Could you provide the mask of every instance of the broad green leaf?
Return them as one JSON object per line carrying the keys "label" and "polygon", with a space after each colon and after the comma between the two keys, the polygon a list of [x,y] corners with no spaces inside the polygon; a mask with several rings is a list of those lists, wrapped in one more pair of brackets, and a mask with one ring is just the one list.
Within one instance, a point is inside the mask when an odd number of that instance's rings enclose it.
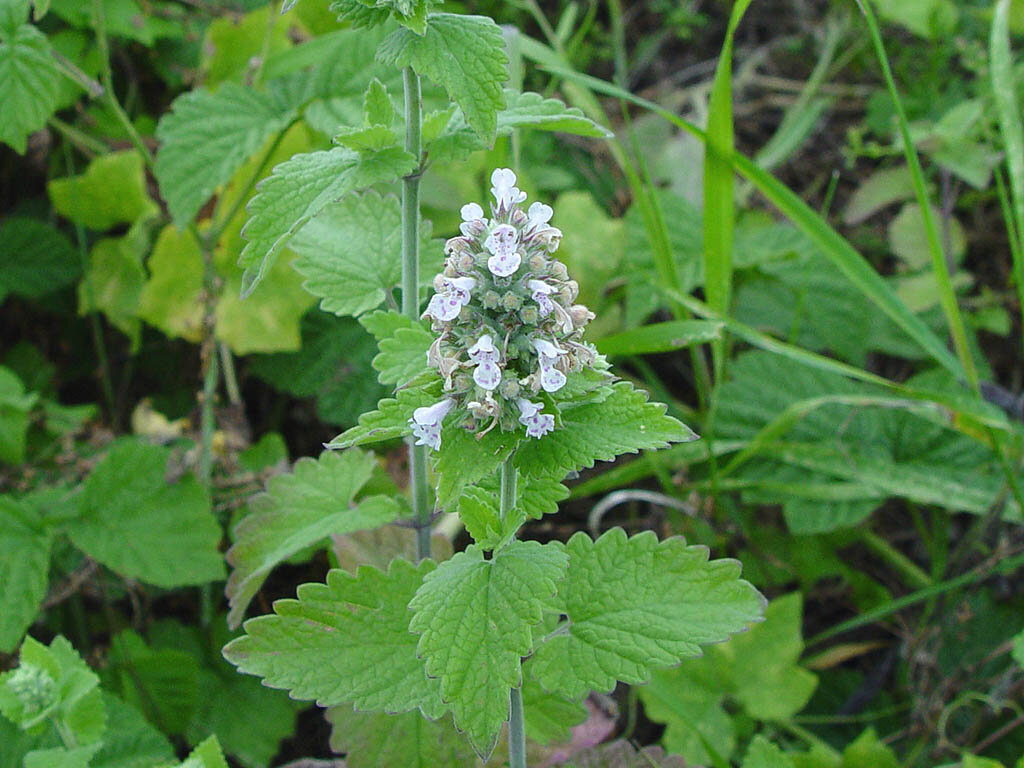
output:
{"label": "broad green leaf", "polygon": [[678,537],[661,542],[649,531],[628,539],[622,529],[612,529],[595,542],[581,532],[573,536],[565,547],[570,557],[568,574],[560,586],[558,599],[568,619],[568,632],[551,635],[534,653],[535,674],[545,689],[572,697],[594,690],[609,692],[617,682],[645,683],[656,668],[674,665],[684,658],[700,655],[700,645],[720,642],[761,618],[765,600],[750,584],[739,579],[739,563],[733,560],[709,560],[706,547],[688,546]]}
{"label": "broad green leaf", "polygon": [[66,236],[55,228],[35,219],[11,216],[0,223],[0,293],[8,292],[31,298],[37,298],[54,292],[74,282],[81,273],[81,262]]}
{"label": "broad green leaf", "polygon": [[398,136],[392,128],[380,124],[360,127],[342,126],[333,137],[334,143],[342,147],[358,152],[374,152],[397,146],[398,142]]}
{"label": "broad green leaf", "polygon": [[1012,657],[1020,667],[1024,667],[1024,629],[1019,634],[1014,637],[1011,652]]}
{"label": "broad green leaf", "polygon": [[842,757],[842,768],[900,768],[901,764],[891,749],[879,739],[873,728],[868,728],[853,742],[844,749]]}
{"label": "broad green leaf", "polygon": [[504,89],[505,107],[497,114],[497,129],[499,133],[505,133],[518,128],[529,128],[597,138],[610,138],[614,135],[610,131],[586,117],[580,109],[567,107],[561,100],[553,98],[545,98],[538,93],[528,92],[518,93],[512,90]]}
{"label": "broad green leaf", "polygon": [[25,154],[27,136],[44,127],[56,108],[60,75],[51,53],[50,45],[45,36],[33,26],[23,23],[17,26],[19,13],[14,13],[5,17],[5,25],[0,26],[0,102],[5,106],[0,112],[0,141],[9,145],[19,154]]}
{"label": "broad green leaf", "polygon": [[144,226],[138,225],[129,230],[125,236],[118,238],[102,238],[92,246],[89,256],[89,266],[78,287],[79,315],[101,310],[110,322],[129,337],[133,348],[137,347],[140,338],[141,324],[137,315],[140,297],[146,277],[142,264],[143,253],[148,247],[148,239]]}
{"label": "broad green leaf", "polygon": [[333,0],[330,5],[330,10],[338,15],[339,21],[349,24],[355,28],[374,27],[385,23],[391,15],[391,8],[386,5],[370,5],[359,0]]}
{"label": "broad green leaf", "polygon": [[227,83],[212,93],[202,88],[190,91],[177,98],[161,119],[156,131],[161,146],[156,158],[155,175],[173,220],[180,227],[195,217],[200,208],[269,137],[284,130],[295,117],[295,111],[283,107],[268,94],[233,83]]}
{"label": "broad green leaf", "polygon": [[615,383],[611,396],[600,402],[587,404],[565,410],[561,415],[562,426],[543,438],[524,441],[516,455],[516,464],[526,476],[559,475],[559,479],[569,472],[592,466],[596,460],[612,461],[619,454],[666,447],[670,442],[684,442],[698,437],[690,429],[676,419],[665,415],[665,405],[647,402],[647,395],[627,382]]}
{"label": "broad green leaf", "polygon": [[339,201],[328,205],[292,239],[289,247],[299,256],[292,265],[305,279],[303,286],[308,292],[321,299],[321,309],[340,315],[359,315],[379,306],[401,279],[401,237],[399,204],[397,198],[370,191],[357,195],[348,195]]}
{"label": "broad green leaf", "polygon": [[503,722],[509,718],[509,690],[522,684],[520,658],[529,654],[532,646],[531,627],[540,621],[543,605],[554,595],[568,560],[560,545],[531,542],[513,542],[485,561],[481,549],[473,548],[458,554],[427,575],[409,606],[415,612],[409,628],[420,635],[417,651],[425,661],[427,674],[440,679],[440,695],[452,711],[456,725],[465,732],[477,753],[484,759],[490,755]]}
{"label": "broad green leaf", "polygon": [[29,753],[35,750],[52,747],[59,744],[59,737],[52,729],[37,733],[34,728],[32,732],[27,732],[21,729],[10,720],[0,714],[0,744],[4,744],[4,749],[0,753],[0,768],[24,768],[24,757]]}
{"label": "broad green leaf", "polygon": [[524,675],[522,689],[524,719],[528,739],[541,744],[550,744],[554,742],[568,742],[571,737],[571,728],[585,722],[588,716],[588,711],[581,700],[573,700],[545,691],[530,673],[530,664],[523,664]]}
{"label": "broad green leaf", "polygon": [[851,226],[861,223],[878,211],[894,203],[912,199],[914,195],[913,185],[909,169],[904,165],[876,171],[860,184],[851,197],[843,211],[843,221],[846,225]]}
{"label": "broad green leaf", "polygon": [[155,649],[148,646],[141,636],[130,630],[125,630],[112,639],[108,657],[108,663],[103,673],[105,687],[115,691],[127,702],[144,713],[149,721],[163,732],[174,735],[183,733],[190,721],[199,701],[198,679],[199,667],[196,658],[181,649]]}
{"label": "broad green leaf", "polygon": [[25,768],[89,768],[93,756],[99,749],[101,745],[98,743],[90,745],[71,748],[61,747],[30,752],[25,756],[24,763]]}
{"label": "broad green leaf", "polygon": [[[148,5],[140,0],[105,0],[103,7],[105,24],[110,35],[132,39],[146,46],[153,46],[157,38],[182,37],[183,29],[172,7],[164,3]],[[94,26],[94,3],[90,0],[60,0],[52,5],[54,13],[71,25],[88,29]]]}
{"label": "broad green leaf", "polygon": [[144,321],[158,328],[170,337],[179,337],[194,343],[201,341],[204,310],[202,301],[203,271],[202,256],[199,245],[191,232],[179,230],[168,224],[159,234],[147,261],[149,276],[139,295],[137,314]]}
{"label": "broad green leaf", "polygon": [[115,696],[104,693],[103,700],[107,716],[107,728],[103,738],[103,744],[90,763],[90,768],[152,768],[157,765],[171,763],[174,759],[174,752],[166,737],[158,730],[148,723],[138,709],[127,704]]}
{"label": "broad green leaf", "polygon": [[359,419],[359,424],[336,437],[326,446],[330,449],[338,449],[371,444],[402,437],[410,433],[409,421],[415,408],[432,405],[441,398],[441,382],[435,375],[426,374],[414,380],[406,387],[398,391],[395,398],[385,398],[380,401],[376,410],[363,414]]}
{"label": "broad green leaf", "polygon": [[332,727],[331,746],[334,751],[346,753],[345,768],[404,768],[408,766],[429,766],[433,768],[462,768],[474,764],[475,759],[467,743],[457,732],[448,715],[433,721],[427,719],[418,711],[395,714],[358,712],[347,705],[329,708],[325,716]]}
{"label": "broad green leaf", "polygon": [[443,428],[440,451],[436,455],[435,468],[439,476],[437,491],[437,502],[445,508],[453,503],[462,489],[476,484],[497,474],[498,468],[512,453],[523,437],[522,432],[504,432],[495,428],[479,439],[460,425],[450,423]]}
{"label": "broad green leaf", "polygon": [[[249,372],[281,391],[300,397],[315,397],[317,415],[323,422],[343,426],[354,424],[362,414],[373,408],[386,391],[376,380],[370,364],[376,350],[372,338],[351,318],[334,316],[312,308],[303,319],[301,326],[302,343],[298,352],[284,352],[271,355],[255,355],[250,357]],[[242,300],[242,305],[261,298],[261,292]]]}
{"label": "broad green leaf", "polygon": [[229,768],[225,759],[216,735],[212,735],[191,752],[187,759],[176,768]]}
{"label": "broad green leaf", "polygon": [[500,28],[489,17],[438,13],[427,15],[427,29],[421,37],[409,29],[398,29],[383,41],[377,51],[378,61],[401,68],[411,66],[416,72],[442,86],[461,109],[469,124],[488,145],[493,139],[497,124],[497,112],[504,107],[503,84],[507,78],[508,61]]}
{"label": "broad green leaf", "polygon": [[650,324],[624,332],[602,337],[596,344],[598,351],[607,355],[637,355],[661,353],[709,342],[722,336],[723,324],[711,321],[693,320],[685,320]]}
{"label": "broad green leaf", "polygon": [[339,570],[329,571],[326,584],[304,584],[298,588],[298,599],[275,601],[273,614],[245,621],[246,634],[225,646],[224,656],[242,672],[262,677],[266,686],[287,689],[293,698],[317,701],[321,707],[349,703],[361,710],[398,712],[419,709],[431,717],[439,717],[445,710],[438,693],[438,680],[426,676],[423,663],[416,655],[417,638],[409,632],[409,601],[436,564],[426,559],[416,566],[396,558],[385,573],[369,567],[360,568],[354,576]]}
{"label": "broad green leaf", "polygon": [[742,764],[742,768],[794,768],[792,761],[776,746],[759,734],[752,741]]}
{"label": "broad green leaf", "polygon": [[293,45],[289,32],[294,20],[289,16],[278,13],[276,8],[264,6],[245,14],[227,14],[213,19],[207,28],[202,41],[200,67],[205,85],[212,88],[225,81],[243,79],[246,74],[251,75],[254,57],[270,57],[287,50]]}
{"label": "broad green leaf", "polygon": [[84,482],[79,500],[80,515],[64,523],[64,528],[74,544],[103,564],[122,575],[164,587],[199,584],[224,577],[224,564],[218,546],[221,536],[220,527],[211,513],[209,494],[190,474],[169,485],[164,478],[170,449],[124,439],[114,443],[107,454]]}
{"label": "broad green leaf", "polygon": [[141,218],[159,213],[159,207],[149,198],[146,188],[144,162],[135,150],[125,150],[102,155],[92,160],[83,174],[53,180],[48,183],[47,190],[54,208],[64,217],[95,231],[105,231],[119,224],[131,224]]}
{"label": "broad green leaf", "polygon": [[[0,616],[0,652],[8,653],[14,650],[37,614],[46,594],[52,534],[33,507],[21,504],[8,496],[0,496],[0,552],[8,553],[0,560],[0,602],[3,606]],[[0,418],[5,410],[0,406]]]}
{"label": "broad green leaf", "polygon": [[333,535],[377,527],[392,521],[398,514],[397,502],[387,496],[373,496],[355,503],[356,494],[370,478],[377,460],[371,454],[353,450],[343,453],[323,452],[318,461],[305,456],[296,463],[291,473],[273,476],[268,483],[267,492],[256,497],[250,503],[251,512],[234,528],[234,544],[225,557],[233,568],[226,590],[230,605],[228,626],[238,626],[251,599],[259,589],[270,570],[300,551]]}
{"label": "broad green leaf", "polygon": [[[895,218],[889,223],[888,230],[889,244],[894,254],[898,256],[912,269],[926,269],[929,265],[927,240],[924,220],[921,213],[921,208],[915,203],[906,203]],[[966,236],[962,226],[955,216],[949,216],[946,221],[949,228],[949,251],[946,257],[956,263],[960,263],[966,251]],[[943,215],[936,206],[932,206],[932,215],[937,219]]]}
{"label": "broad green leaf", "polygon": [[239,263],[246,271],[242,281],[243,294],[248,294],[266,274],[282,248],[311,220],[333,202],[337,202],[350,192],[379,182],[390,181],[411,172],[416,166],[416,158],[397,148],[362,156],[344,148],[298,155],[274,168],[273,173],[259,185],[258,192],[248,205],[250,218],[242,233],[248,241],[240,256]]}
{"label": "broad green leaf", "polygon": [[878,9],[880,15],[888,21],[900,24],[921,37],[928,39],[941,38],[953,32],[956,27],[959,16],[959,10],[953,0],[872,0]]}
{"label": "broad green leaf", "polygon": [[401,386],[427,369],[426,356],[427,352],[434,340],[434,335],[420,323],[397,313],[380,311],[370,315],[365,315],[359,320],[377,339],[380,352],[373,360],[373,366],[379,373],[378,379],[383,384]]}
{"label": "broad green leaf", "polygon": [[[476,544],[487,550],[495,549],[503,542],[506,532],[506,527],[499,514],[497,497],[479,488],[467,488],[460,493],[458,499],[458,512],[459,518]],[[510,516],[514,523],[513,532],[523,521],[523,516]]]}
{"label": "broad green leaf", "polygon": [[[0,675],[0,714],[24,728],[28,728],[47,719],[55,720],[83,746],[97,743],[106,728],[106,719],[101,693],[98,687],[99,679],[89,668],[64,636],[58,636],[47,647],[27,636],[21,647],[18,668]],[[29,670],[33,672],[32,685],[25,685],[24,674]],[[40,691],[40,683],[46,683]]]}
{"label": "broad green leaf", "polygon": [[0,463],[16,465],[24,461],[29,421],[28,415],[38,398],[36,394],[26,393],[21,380],[7,368],[0,366]]}

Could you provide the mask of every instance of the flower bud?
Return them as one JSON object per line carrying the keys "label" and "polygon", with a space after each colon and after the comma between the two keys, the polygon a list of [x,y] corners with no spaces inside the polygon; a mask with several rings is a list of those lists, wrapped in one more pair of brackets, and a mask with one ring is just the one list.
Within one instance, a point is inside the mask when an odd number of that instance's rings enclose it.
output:
{"label": "flower bud", "polygon": [[556,280],[563,281],[568,280],[568,271],[565,264],[557,260],[553,260],[551,263],[551,274]]}
{"label": "flower bud", "polygon": [[474,259],[471,253],[463,253],[458,257],[457,266],[460,271],[465,273],[471,271],[474,266]]}
{"label": "flower bud", "polygon": [[519,310],[520,319],[527,325],[535,325],[539,322],[540,318],[538,310],[533,306],[526,306]]}
{"label": "flower bud", "polygon": [[501,298],[498,293],[492,290],[489,290],[482,295],[482,302],[485,308],[493,310],[497,308],[501,300]]}
{"label": "flower bud", "polygon": [[577,304],[572,306],[569,312],[573,324],[576,329],[582,328],[591,320],[595,318],[594,313],[589,310],[585,305]]}
{"label": "flower bud", "polygon": [[505,293],[501,300],[502,307],[509,311],[514,311],[519,309],[522,305],[523,301],[521,296],[511,291]]}
{"label": "flower bud", "polygon": [[499,388],[499,394],[508,400],[512,400],[519,396],[520,386],[514,376],[504,378]]}
{"label": "flower bud", "polygon": [[541,254],[533,254],[528,261],[528,265],[531,271],[538,273],[543,272],[547,266],[547,259]]}

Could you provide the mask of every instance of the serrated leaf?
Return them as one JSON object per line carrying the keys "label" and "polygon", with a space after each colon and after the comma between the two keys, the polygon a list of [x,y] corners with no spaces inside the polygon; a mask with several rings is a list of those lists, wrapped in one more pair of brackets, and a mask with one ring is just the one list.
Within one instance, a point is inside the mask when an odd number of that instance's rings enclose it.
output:
{"label": "serrated leaf", "polygon": [[142,254],[148,246],[148,238],[142,225],[136,225],[122,238],[105,237],[95,242],[90,251],[88,267],[83,279],[78,286],[78,308],[80,316],[91,312],[102,311],[111,323],[129,337],[133,350],[137,347],[140,338],[141,324],[137,316],[139,300],[145,280],[145,272],[142,266]]}
{"label": "serrated leaf", "polygon": [[358,425],[344,432],[332,440],[326,447],[334,450],[376,443],[399,438],[410,433],[408,422],[416,408],[432,405],[440,399],[441,389],[441,381],[434,375],[429,373],[419,377],[397,393],[396,398],[386,398],[380,401],[376,410],[364,414],[360,417]]}
{"label": "serrated leaf", "polygon": [[467,742],[457,733],[449,715],[434,721],[427,720],[417,711],[395,714],[357,712],[347,705],[328,709],[326,716],[332,727],[331,746],[334,751],[346,753],[345,768],[406,768],[410,766],[429,766],[433,768],[463,768],[476,762]]}
{"label": "serrated leaf", "polygon": [[243,230],[243,236],[248,241],[239,258],[239,264],[244,268],[243,293],[248,294],[269,270],[281,249],[312,219],[331,203],[336,202],[352,191],[403,176],[416,168],[416,158],[403,150],[394,148],[370,155],[359,155],[341,147],[335,149],[299,155],[275,167],[270,177],[260,184],[248,207],[250,218]]}
{"label": "serrated leaf", "polygon": [[358,195],[349,195],[338,202],[328,205],[292,239],[290,247],[299,257],[291,264],[305,279],[303,286],[308,292],[321,299],[321,309],[340,315],[359,315],[380,305],[387,294],[401,279],[401,240],[399,204],[397,198],[369,191]]}
{"label": "serrated leaf", "polygon": [[371,126],[358,127],[342,126],[334,136],[334,143],[357,152],[373,152],[397,146],[398,138],[394,130],[389,127],[381,125],[369,125]]}
{"label": "serrated leaf", "polygon": [[187,759],[176,768],[229,768],[225,759],[216,735],[212,735],[191,752]]}
{"label": "serrated leaf", "polygon": [[[503,540],[504,526],[498,512],[497,497],[479,488],[467,488],[458,497],[458,512],[459,518],[476,544],[487,550],[496,548]],[[521,519],[516,522],[522,523]]]}
{"label": "serrated leaf", "polygon": [[47,191],[54,208],[64,217],[95,231],[105,231],[119,224],[131,224],[142,218],[157,214],[160,208],[149,198],[146,188],[144,163],[140,155],[132,149],[102,155],[92,160],[83,174],[52,180],[47,185]]}
{"label": "serrated leaf", "polygon": [[525,664],[522,692],[525,726],[528,739],[541,744],[570,741],[571,735],[571,728],[582,723],[587,719],[588,711],[581,700],[571,700],[544,690],[529,672],[531,665]]}
{"label": "serrated leaf", "polygon": [[221,536],[220,527],[211,513],[209,493],[190,474],[169,485],[165,480],[165,471],[170,449],[124,439],[115,443],[85,481],[79,501],[80,515],[63,525],[74,544],[100,562],[122,575],[165,587],[199,584],[224,577],[224,565],[218,546]]}
{"label": "serrated leaf", "polygon": [[531,627],[540,621],[544,602],[553,595],[569,561],[560,545],[531,542],[513,542],[486,561],[478,548],[459,553],[428,575],[408,606],[415,612],[409,628],[421,634],[416,651],[425,659],[427,673],[440,679],[440,695],[452,711],[456,725],[465,732],[478,754],[485,760],[493,748],[502,724],[509,717],[509,689],[521,685],[521,657],[529,654],[532,644]]}
{"label": "serrated leaf", "polygon": [[[0,141],[9,145],[19,154],[25,154],[27,136],[44,127],[56,108],[60,76],[51,53],[51,47],[45,36],[30,24],[12,25],[0,27],[0,102],[4,107],[0,112]],[[19,14],[15,14],[6,20],[13,23]]]}
{"label": "serrated leaf", "polygon": [[0,561],[0,605],[4,606],[0,614],[0,652],[9,653],[16,647],[35,617],[46,594],[52,534],[34,508],[20,504],[10,497],[0,496],[0,552],[7,553]]}
{"label": "serrated leaf", "polygon": [[25,459],[26,442],[29,424],[29,413],[38,400],[38,394],[26,393],[21,379],[12,371],[0,365],[0,463],[19,464]]}
{"label": "serrated leaf", "polygon": [[394,312],[386,312],[380,311],[371,316],[364,316],[360,321],[377,339],[380,351],[372,361],[373,366],[379,373],[378,379],[383,384],[401,386],[427,369],[426,353],[436,337],[419,322]]}
{"label": "serrated leaf", "polygon": [[391,126],[394,122],[395,116],[395,110],[388,93],[387,89],[378,78],[374,78],[370,83],[364,95],[364,120],[367,125]]}
{"label": "serrated leaf", "polygon": [[507,78],[508,61],[500,28],[489,17],[438,13],[432,13],[427,16],[426,32],[421,36],[406,28],[396,30],[383,41],[377,51],[377,60],[400,68],[410,66],[420,75],[427,77],[444,88],[461,109],[469,124],[486,143],[490,144],[495,133],[497,112],[504,106],[503,84]]}
{"label": "serrated leaf", "polygon": [[398,504],[387,496],[373,496],[354,504],[355,495],[371,477],[376,461],[372,454],[353,450],[343,453],[323,452],[318,461],[306,456],[298,461],[290,474],[275,475],[268,483],[267,492],[256,497],[250,503],[251,511],[234,529],[235,543],[225,556],[233,569],[225,591],[229,601],[228,626],[238,626],[251,599],[259,589],[270,570],[301,550],[326,539],[331,535],[378,527],[392,521],[398,515]]}
{"label": "serrated leaf", "polygon": [[245,634],[224,648],[224,656],[244,673],[261,676],[266,686],[288,689],[293,698],[315,700],[321,707],[349,703],[361,710],[398,712],[419,709],[433,718],[445,711],[438,693],[439,683],[425,674],[423,662],[416,657],[417,638],[409,632],[409,601],[436,564],[426,559],[416,566],[396,558],[385,574],[371,567],[360,568],[354,576],[339,570],[329,571],[326,584],[305,584],[299,587],[297,600],[276,600],[273,614],[246,621]]}
{"label": "serrated leaf", "polygon": [[175,100],[158,124],[156,134],[162,144],[156,158],[155,174],[173,221],[181,227],[195,216],[201,207],[269,137],[284,130],[296,115],[295,110],[284,107],[268,94],[234,83],[226,83],[213,93],[202,88],[187,92]]}
{"label": "serrated leaf", "polygon": [[647,402],[647,395],[627,382],[620,382],[614,385],[612,394],[605,400],[565,410],[561,416],[563,426],[542,438],[524,441],[516,455],[516,464],[526,476],[546,475],[562,477],[569,472],[593,466],[596,460],[612,461],[619,454],[666,447],[670,442],[684,442],[696,439],[695,433],[675,418],[665,415],[665,405]]}
{"label": "serrated leaf", "polygon": [[89,768],[92,757],[99,749],[101,745],[97,744],[72,748],[60,747],[49,749],[32,751],[24,757],[24,768]]}
{"label": "serrated leaf", "polygon": [[689,546],[678,536],[661,542],[649,531],[628,539],[622,529],[612,529],[595,542],[579,532],[565,546],[570,557],[568,574],[560,586],[558,597],[568,618],[568,632],[551,637],[534,652],[535,674],[545,688],[574,698],[592,689],[608,693],[617,682],[644,683],[656,668],[674,665],[684,658],[699,655],[701,645],[719,642],[761,618],[765,600],[751,585],[739,578],[740,566],[736,560],[709,560],[707,547]]}
{"label": "serrated leaf", "polygon": [[34,299],[52,293],[74,282],[81,273],[81,260],[65,235],[55,228],[35,219],[20,217],[9,217],[0,224],[0,293],[9,292]]}
{"label": "serrated leaf", "polygon": [[793,768],[793,762],[776,746],[770,742],[763,736],[759,734],[752,741],[742,764],[742,768]]}
{"label": "serrated leaf", "polygon": [[350,24],[353,28],[362,28],[378,26],[386,22],[390,16],[390,10],[387,6],[382,7],[369,5],[358,0],[334,0],[330,5],[330,10],[337,14],[339,21]]}
{"label": "serrated leaf", "polygon": [[444,508],[454,502],[461,490],[495,474],[500,466],[521,442],[522,432],[503,432],[496,428],[479,438],[459,424],[448,424],[443,428],[440,451],[436,452],[435,468],[438,474],[437,501]]}

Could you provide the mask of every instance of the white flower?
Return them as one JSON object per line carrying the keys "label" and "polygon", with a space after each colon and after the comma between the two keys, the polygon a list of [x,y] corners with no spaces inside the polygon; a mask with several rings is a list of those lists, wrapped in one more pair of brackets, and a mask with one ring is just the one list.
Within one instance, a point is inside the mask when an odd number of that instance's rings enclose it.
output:
{"label": "white flower", "polygon": [[566,384],[566,376],[554,366],[558,356],[568,354],[565,350],[560,349],[549,341],[542,339],[534,339],[532,343],[538,355],[541,387],[547,392],[556,392]]}
{"label": "white flower", "polygon": [[534,202],[529,207],[527,214],[528,218],[527,229],[530,230],[545,228],[547,224],[551,219],[553,215],[553,209],[548,205],[538,202]]}
{"label": "white flower", "polygon": [[480,205],[474,203],[470,203],[463,206],[460,211],[461,217],[463,221],[460,225],[460,231],[464,236],[474,238],[486,230],[486,222],[483,218],[484,212]]}
{"label": "white flower", "polygon": [[483,218],[484,213],[482,207],[476,203],[469,203],[461,207],[460,213],[462,220],[466,222],[477,220]]}
{"label": "white flower", "polygon": [[469,303],[471,296],[471,291],[476,285],[475,279],[471,277],[460,277],[456,278],[444,278],[442,282],[443,290],[432,297],[424,314],[428,315],[442,321],[449,321],[455,319],[461,311],[462,307]]}
{"label": "white flower", "polygon": [[554,430],[554,415],[540,413],[543,404],[529,401],[520,397],[516,402],[521,414],[519,420],[526,428],[527,435],[536,439]]}
{"label": "white flower", "polygon": [[526,195],[515,186],[516,177],[513,171],[509,169],[496,169],[491,176],[491,192],[495,198],[497,209],[509,209],[513,205],[525,201]]}
{"label": "white flower", "polygon": [[473,371],[474,382],[482,388],[488,391],[492,391],[497,388],[501,381],[501,369],[498,364],[499,352],[494,346],[492,337],[488,334],[483,334],[468,352],[470,360],[478,364]]}
{"label": "white flower", "polygon": [[493,254],[488,260],[488,268],[491,273],[500,277],[508,277],[517,271],[522,261],[521,256],[517,253],[518,239],[518,234],[515,228],[507,224],[503,224],[496,227],[486,239],[484,245],[487,250]]}
{"label": "white flower", "polygon": [[416,445],[427,445],[435,450],[439,450],[441,441],[441,423],[446,415],[455,406],[455,401],[451,398],[446,398],[431,406],[417,408],[408,422],[412,428],[413,434],[417,438]]}
{"label": "white flower", "polygon": [[527,287],[531,291],[533,300],[538,304],[541,317],[545,317],[555,309],[555,305],[550,298],[550,294],[556,293],[557,289],[545,282],[540,280],[532,279],[527,282]]}

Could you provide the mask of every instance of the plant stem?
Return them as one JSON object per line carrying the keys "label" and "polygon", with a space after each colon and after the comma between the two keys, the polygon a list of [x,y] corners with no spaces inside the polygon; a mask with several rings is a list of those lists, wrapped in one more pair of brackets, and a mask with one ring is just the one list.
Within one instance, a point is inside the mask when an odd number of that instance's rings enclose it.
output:
{"label": "plant stem", "polygon": [[[510,689],[510,717],[508,725],[509,768],[526,768],[525,728],[521,687]],[[517,479],[513,453],[502,463],[500,478],[500,499],[499,514],[503,523],[515,508]]]}
{"label": "plant stem", "polygon": [[908,585],[914,588],[921,589],[931,586],[934,582],[918,565],[880,536],[869,530],[862,530],[861,535],[861,542],[876,555],[890,565],[904,577]]}
{"label": "plant stem", "polygon": [[[420,314],[419,291],[419,194],[421,146],[421,97],[419,76],[410,67],[403,69],[404,101],[406,129],[405,149],[417,159],[417,168],[403,179],[402,192],[402,314],[417,321]],[[418,561],[430,556],[430,512],[428,505],[426,462],[426,446],[416,446],[410,437],[408,443],[411,503],[416,526],[416,552]]]}
{"label": "plant stem", "polygon": [[227,344],[223,342],[219,342],[220,362],[229,402],[232,405],[239,405],[242,401],[233,359],[230,349]]}

